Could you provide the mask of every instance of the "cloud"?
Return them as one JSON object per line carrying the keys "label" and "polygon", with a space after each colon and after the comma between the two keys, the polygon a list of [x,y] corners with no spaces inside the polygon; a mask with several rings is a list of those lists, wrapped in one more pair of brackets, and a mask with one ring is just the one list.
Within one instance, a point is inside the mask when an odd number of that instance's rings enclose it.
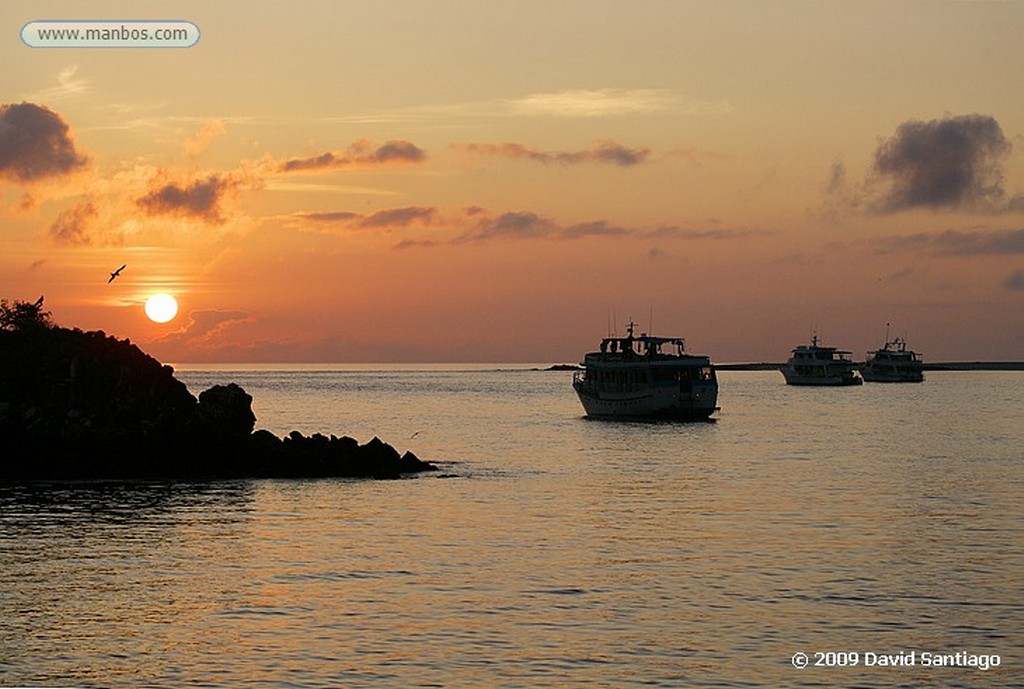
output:
{"label": "cloud", "polygon": [[187,156],[191,158],[196,157],[206,150],[216,138],[224,134],[226,130],[222,119],[213,119],[208,121],[198,130],[194,136],[186,137],[184,141],[184,147]]}
{"label": "cloud", "polygon": [[720,228],[703,230],[673,226],[662,226],[651,230],[644,231],[641,235],[648,238],[694,240],[729,240],[758,234],[758,231],[747,229],[730,229]]}
{"label": "cloud", "polygon": [[91,228],[92,224],[98,216],[97,208],[92,201],[85,201],[68,210],[61,212],[49,229],[49,234],[58,244],[79,246],[91,244]]}
{"label": "cloud", "polygon": [[69,126],[60,115],[45,107],[32,103],[25,102],[18,104],[0,104],[0,176],[22,183],[67,175],[85,166],[88,159],[76,149]]}
{"label": "cloud", "polygon": [[409,239],[398,242],[393,248],[398,250],[416,248],[431,248],[440,245],[440,242],[433,240],[418,240]]}
{"label": "cloud", "polygon": [[191,311],[189,315],[189,323],[181,329],[167,334],[154,341],[159,345],[171,345],[186,344],[190,346],[202,346],[214,340],[228,329],[237,325],[254,321],[253,313],[238,311],[207,309]]}
{"label": "cloud", "polygon": [[364,217],[359,214],[348,211],[334,211],[332,212],[317,212],[297,213],[295,217],[308,221],[318,223],[348,223],[352,221]]}
{"label": "cloud", "polygon": [[532,94],[510,102],[511,109],[519,115],[570,117],[600,117],[671,112],[695,114],[728,113],[734,109],[727,102],[695,99],[683,99],[664,89],[638,89],[632,90],[607,88],[596,90],[577,89],[558,92]]}
{"label": "cloud", "polygon": [[[502,239],[513,240],[545,239],[564,240],[577,240],[594,237],[634,237],[646,239],[652,238],[676,240],[730,240],[757,233],[753,230],[733,230],[727,229],[695,230],[677,227],[641,228],[616,225],[605,220],[598,220],[569,224],[562,224],[533,212],[523,211],[508,212],[495,216],[475,207],[464,212],[464,216],[457,224],[471,223],[462,233],[451,240],[452,244],[489,241]],[[410,248],[422,245],[407,241],[397,248]],[[436,241],[422,246],[437,246]]]}
{"label": "cloud", "polygon": [[411,142],[399,140],[390,141],[376,148],[364,139],[353,143],[345,151],[324,153],[306,158],[293,158],[279,163],[277,170],[281,172],[293,172],[330,170],[342,168],[360,168],[373,167],[391,164],[418,163],[426,159],[426,153]]}
{"label": "cloud", "polygon": [[533,238],[551,236],[559,230],[558,226],[551,220],[532,212],[506,212],[495,218],[487,217],[480,219],[476,227],[456,238],[455,242],[480,241],[498,238]]}
{"label": "cloud", "polygon": [[561,230],[560,237],[567,239],[576,239],[591,236],[616,236],[633,234],[630,229],[609,224],[607,221],[600,220],[571,225]]}
{"label": "cloud", "polygon": [[883,141],[875,151],[873,171],[877,179],[888,184],[888,188],[874,204],[880,212],[891,213],[919,208],[994,211],[1018,209],[1024,205],[1020,196],[1006,202],[1003,186],[1002,161],[1011,151],[1011,144],[1004,136],[996,119],[988,115],[971,114],[926,121],[906,121],[897,128],[895,135]]}
{"label": "cloud", "polygon": [[584,118],[655,115],[703,115],[730,114],[735,108],[727,101],[689,97],[663,89],[572,89],[556,92],[536,93],[514,98],[452,103],[436,103],[328,118],[333,122],[342,122],[354,124],[388,124],[429,121],[449,122],[470,119],[519,118],[525,117]]}
{"label": "cloud", "polygon": [[517,143],[487,144],[483,143],[453,144],[453,148],[476,154],[529,160],[546,164],[555,163],[569,164],[592,163],[605,163],[626,167],[640,164],[646,160],[650,152],[648,148],[629,148],[610,140],[596,141],[590,149],[571,152],[542,152]]}
{"label": "cloud", "polygon": [[220,203],[225,194],[236,189],[239,185],[238,181],[230,176],[215,174],[210,174],[204,179],[195,180],[190,183],[166,182],[152,189],[144,196],[137,200],[137,205],[150,214],[174,215],[197,218],[212,223],[222,223],[223,219],[220,214]]}
{"label": "cloud", "polygon": [[1011,274],[1004,284],[1007,288],[1013,291],[1024,291],[1024,269],[1020,269]]}
{"label": "cloud", "polygon": [[79,69],[78,65],[69,65],[60,71],[57,76],[57,85],[26,96],[26,100],[35,101],[50,101],[80,94],[89,91],[92,87],[91,80],[75,77]]}
{"label": "cloud", "polygon": [[298,213],[294,216],[306,221],[327,224],[339,224],[350,227],[359,228],[379,228],[383,229],[402,228],[412,226],[428,226],[433,224],[437,218],[438,212],[435,207],[403,207],[397,208],[383,209],[366,215],[345,211]]}
{"label": "cloud", "polygon": [[974,256],[979,255],[1009,255],[1024,254],[1024,228],[1013,230],[979,231],[947,230],[940,233],[920,233],[896,236],[872,240],[872,244],[882,253],[893,253],[911,251],[918,252],[923,251],[938,255]]}
{"label": "cloud", "polygon": [[381,210],[363,218],[358,225],[362,227],[404,227],[413,224],[430,225],[436,216],[436,209],[428,207],[407,207]]}

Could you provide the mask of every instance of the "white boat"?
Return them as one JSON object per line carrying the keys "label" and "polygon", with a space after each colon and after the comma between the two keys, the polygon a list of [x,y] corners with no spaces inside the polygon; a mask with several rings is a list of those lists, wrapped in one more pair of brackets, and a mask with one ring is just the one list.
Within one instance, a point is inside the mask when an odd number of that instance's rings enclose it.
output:
{"label": "white boat", "polygon": [[865,362],[861,367],[861,373],[865,381],[872,382],[920,382],[924,381],[923,368],[923,361],[918,353],[907,349],[905,340],[897,337],[893,340],[887,340],[883,348],[869,353]]}
{"label": "white boat", "polygon": [[582,362],[583,370],[575,371],[573,385],[588,416],[602,418],[659,418],[689,420],[708,419],[716,410],[718,386],[715,370],[708,356],[692,355],[685,352],[685,341],[681,338],[654,337],[644,334],[634,338],[634,324],[630,322],[626,337],[609,337],[602,340],[599,351],[586,353]]}
{"label": "white boat", "polygon": [[820,346],[818,335],[813,335],[811,345],[800,345],[792,350],[791,357],[781,371],[788,385],[796,385],[835,386],[858,385],[863,382],[856,371],[851,352],[833,347]]}

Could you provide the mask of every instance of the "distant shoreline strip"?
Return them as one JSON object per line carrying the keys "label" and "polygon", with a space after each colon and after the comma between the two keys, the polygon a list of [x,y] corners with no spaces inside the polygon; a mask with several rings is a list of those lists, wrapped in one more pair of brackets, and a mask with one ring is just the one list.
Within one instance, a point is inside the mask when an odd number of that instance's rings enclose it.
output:
{"label": "distant shoreline strip", "polygon": [[[1024,362],[991,362],[978,361],[974,362],[949,362],[927,363],[923,365],[923,371],[1024,371]],[[751,371],[778,370],[785,366],[785,363],[739,363],[735,364],[714,364],[717,371]]]}

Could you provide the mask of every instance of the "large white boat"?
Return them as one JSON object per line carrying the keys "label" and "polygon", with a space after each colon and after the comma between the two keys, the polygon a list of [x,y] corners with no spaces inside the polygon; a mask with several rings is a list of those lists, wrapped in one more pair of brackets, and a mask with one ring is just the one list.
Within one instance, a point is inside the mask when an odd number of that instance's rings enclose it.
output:
{"label": "large white boat", "polygon": [[923,361],[918,353],[907,349],[905,340],[898,337],[893,340],[887,340],[883,348],[869,353],[865,362],[861,367],[861,373],[865,381],[872,382],[920,382],[924,381],[923,368]]}
{"label": "large white boat", "polygon": [[817,335],[813,335],[811,345],[800,345],[792,350],[791,357],[781,370],[787,384],[794,385],[835,386],[858,385],[863,382],[856,371],[851,352],[821,345]]}
{"label": "large white boat", "polygon": [[635,324],[630,323],[626,337],[609,337],[602,340],[599,351],[586,353],[582,362],[583,369],[574,373],[573,385],[588,416],[602,418],[659,418],[693,420],[707,419],[716,410],[718,386],[715,370],[708,356],[692,355],[685,352],[685,341],[681,338],[654,337],[643,333],[638,337],[633,336]]}

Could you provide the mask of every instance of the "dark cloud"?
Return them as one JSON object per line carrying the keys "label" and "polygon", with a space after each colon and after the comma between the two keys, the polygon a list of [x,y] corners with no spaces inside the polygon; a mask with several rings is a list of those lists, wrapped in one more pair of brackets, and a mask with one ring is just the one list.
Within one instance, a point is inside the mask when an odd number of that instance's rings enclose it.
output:
{"label": "dark cloud", "polygon": [[567,239],[575,239],[590,236],[615,236],[632,234],[630,229],[612,225],[603,220],[576,224],[566,227],[559,233],[561,237]]}
{"label": "dark cloud", "polygon": [[1013,291],[1024,291],[1024,269],[1021,269],[1014,272],[1004,283],[1007,288]]}
{"label": "dark cloud", "polygon": [[43,106],[25,102],[18,104],[0,104],[0,177],[6,177],[23,183],[68,174],[84,166],[87,161],[86,157],[77,151],[68,124],[56,113]]}
{"label": "dark cloud", "polygon": [[419,248],[431,248],[439,245],[438,241],[430,240],[415,240],[410,239],[397,242],[392,248],[400,250],[402,249]]}
{"label": "dark cloud", "polygon": [[557,163],[567,164],[598,163],[612,164],[625,167],[637,165],[645,161],[650,153],[648,148],[629,148],[610,140],[595,142],[590,149],[580,151],[558,152],[546,152],[533,149],[518,143],[487,144],[483,143],[455,144],[455,148],[476,154],[529,160],[546,164]]}
{"label": "dark cloud", "polygon": [[434,221],[436,214],[436,209],[431,207],[403,207],[405,208],[384,209],[364,217],[359,223],[359,227],[403,227],[415,224],[429,225]]}
{"label": "dark cloud", "polygon": [[668,239],[699,240],[724,240],[740,238],[752,235],[759,234],[756,230],[742,229],[729,229],[719,228],[702,230],[675,226],[662,226],[653,230],[642,232],[643,236],[651,238]]}
{"label": "dark cloud", "polygon": [[378,163],[384,163],[396,161],[403,162],[419,162],[425,159],[425,153],[419,148],[410,142],[406,141],[390,141],[378,148],[371,156],[372,160]]}
{"label": "dark cloud", "polygon": [[917,208],[977,210],[1002,210],[1006,205],[1002,174],[1002,161],[1012,148],[994,117],[972,114],[927,121],[908,121],[898,127],[895,135],[882,142],[875,153],[874,173],[890,185],[877,204],[878,211],[895,212]]}
{"label": "dark cloud", "polygon": [[507,212],[495,218],[487,217],[480,220],[475,229],[461,236],[455,241],[478,241],[499,238],[533,238],[549,236],[558,230],[557,224],[550,220],[532,212]]}
{"label": "dark cloud", "polygon": [[356,213],[347,211],[338,211],[334,212],[321,212],[299,213],[296,215],[304,220],[321,223],[331,223],[348,222],[354,219],[363,217]]}
{"label": "dark cloud", "polygon": [[96,207],[91,201],[86,201],[60,213],[49,229],[49,234],[57,243],[67,245],[87,245],[91,243],[91,226],[98,214]]}
{"label": "dark cloud", "polygon": [[281,162],[277,169],[281,172],[290,172],[328,170],[349,167],[370,167],[398,163],[417,163],[426,159],[426,153],[411,142],[399,140],[392,140],[374,149],[367,141],[357,141],[341,152],[326,152],[322,154],[305,158],[295,158]]}
{"label": "dark cloud", "polygon": [[939,233],[923,233],[895,236],[872,241],[882,253],[912,252],[927,252],[940,255],[957,255],[961,256],[982,255],[1009,255],[1024,254],[1024,229],[1010,230],[982,231],[949,230]]}
{"label": "dark cloud", "polygon": [[[707,230],[694,230],[676,227],[664,227],[649,229],[616,225],[606,220],[598,220],[569,224],[564,224],[530,211],[507,212],[494,216],[478,206],[462,210],[462,217],[450,221],[454,226],[464,228],[462,233],[447,242],[453,244],[499,240],[580,240],[593,237],[631,237],[678,240],[729,240],[760,233],[758,231],[741,229],[735,230],[718,228]],[[425,241],[405,240],[393,248],[433,247],[439,244],[437,240]],[[412,217],[415,210],[430,210],[429,219],[422,224],[436,224],[432,209],[412,209],[395,209],[409,212]]]}
{"label": "dark cloud", "polygon": [[346,211],[303,213],[295,215],[301,219],[318,223],[337,224],[360,228],[397,228],[415,225],[426,226],[432,225],[437,216],[437,209],[432,207],[403,207],[401,208],[383,209],[367,215]]}
{"label": "dark cloud", "polygon": [[220,212],[220,202],[226,193],[237,188],[238,182],[228,177],[216,174],[212,174],[205,178],[186,184],[175,182],[168,182],[160,185],[138,200],[137,204],[151,214],[165,214],[199,218],[205,221],[217,223],[223,222]]}
{"label": "dark cloud", "polygon": [[603,141],[596,144],[592,149],[576,154],[582,157],[582,161],[592,161],[610,163],[621,166],[630,166],[639,164],[645,161],[650,152],[648,148],[628,148],[611,141]]}

